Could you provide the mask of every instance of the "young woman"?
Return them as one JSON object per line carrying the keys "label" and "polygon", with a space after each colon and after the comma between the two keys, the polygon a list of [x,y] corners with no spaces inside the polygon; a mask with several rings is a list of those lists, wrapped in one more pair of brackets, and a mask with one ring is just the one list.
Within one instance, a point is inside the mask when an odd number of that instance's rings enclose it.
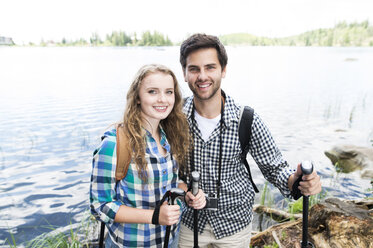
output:
{"label": "young woman", "polygon": [[[189,144],[188,125],[185,116],[182,112],[182,99],[177,80],[173,72],[165,66],[152,64],[143,66],[136,75],[127,94],[127,101],[123,119],[120,125],[129,141],[129,146],[132,151],[132,158],[125,178],[117,182],[115,178],[116,160],[116,137],[118,128],[105,133],[99,146],[94,153],[90,192],[91,211],[97,218],[105,223],[109,231],[106,241],[106,247],[162,247],[166,231],[166,225],[172,225],[178,223],[181,211],[179,205],[172,205],[164,204],[160,206],[158,224],[154,224],[154,210],[165,193],[172,188],[177,187],[177,178],[179,167],[183,165]],[[171,232],[169,244],[174,245],[173,239],[178,231],[175,225]]]}

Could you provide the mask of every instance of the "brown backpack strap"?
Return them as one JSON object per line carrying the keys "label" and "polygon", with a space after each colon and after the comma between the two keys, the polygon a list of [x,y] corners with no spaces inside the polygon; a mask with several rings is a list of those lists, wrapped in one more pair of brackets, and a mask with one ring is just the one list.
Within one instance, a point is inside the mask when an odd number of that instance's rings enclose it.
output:
{"label": "brown backpack strap", "polygon": [[116,181],[118,181],[122,180],[126,175],[132,158],[131,149],[130,151],[129,141],[124,129],[123,125],[117,125],[116,130],[116,134],[117,134],[116,138],[117,142],[116,150],[117,154],[117,164],[115,174]]}

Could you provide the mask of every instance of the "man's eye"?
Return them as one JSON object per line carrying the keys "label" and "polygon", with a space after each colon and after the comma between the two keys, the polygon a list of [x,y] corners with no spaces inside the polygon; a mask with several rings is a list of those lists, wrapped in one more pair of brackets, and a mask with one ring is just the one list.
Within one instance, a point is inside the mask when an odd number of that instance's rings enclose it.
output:
{"label": "man's eye", "polygon": [[198,70],[198,69],[193,67],[188,69],[190,70],[188,71],[193,72],[197,72]]}

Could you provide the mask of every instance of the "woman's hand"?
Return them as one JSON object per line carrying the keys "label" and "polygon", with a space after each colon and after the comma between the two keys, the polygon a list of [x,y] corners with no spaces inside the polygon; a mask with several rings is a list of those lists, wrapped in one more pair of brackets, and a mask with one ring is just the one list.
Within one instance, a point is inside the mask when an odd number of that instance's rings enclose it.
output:
{"label": "woman's hand", "polygon": [[166,201],[161,205],[160,209],[159,218],[159,224],[162,225],[172,225],[177,223],[179,219],[180,215],[180,207],[178,204],[172,205],[168,205],[168,202]]}

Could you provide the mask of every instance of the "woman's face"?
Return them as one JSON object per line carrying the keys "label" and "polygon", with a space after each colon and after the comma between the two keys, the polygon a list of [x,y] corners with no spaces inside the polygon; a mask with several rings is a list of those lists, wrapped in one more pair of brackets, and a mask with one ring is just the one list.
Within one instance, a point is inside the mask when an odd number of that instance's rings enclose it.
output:
{"label": "woman's face", "polygon": [[160,120],[165,119],[169,115],[173,108],[175,101],[174,83],[173,79],[171,75],[160,72],[154,72],[156,73],[151,73],[144,78],[140,85],[139,96],[139,103],[141,107],[142,117],[152,124],[153,127],[159,124]]}

